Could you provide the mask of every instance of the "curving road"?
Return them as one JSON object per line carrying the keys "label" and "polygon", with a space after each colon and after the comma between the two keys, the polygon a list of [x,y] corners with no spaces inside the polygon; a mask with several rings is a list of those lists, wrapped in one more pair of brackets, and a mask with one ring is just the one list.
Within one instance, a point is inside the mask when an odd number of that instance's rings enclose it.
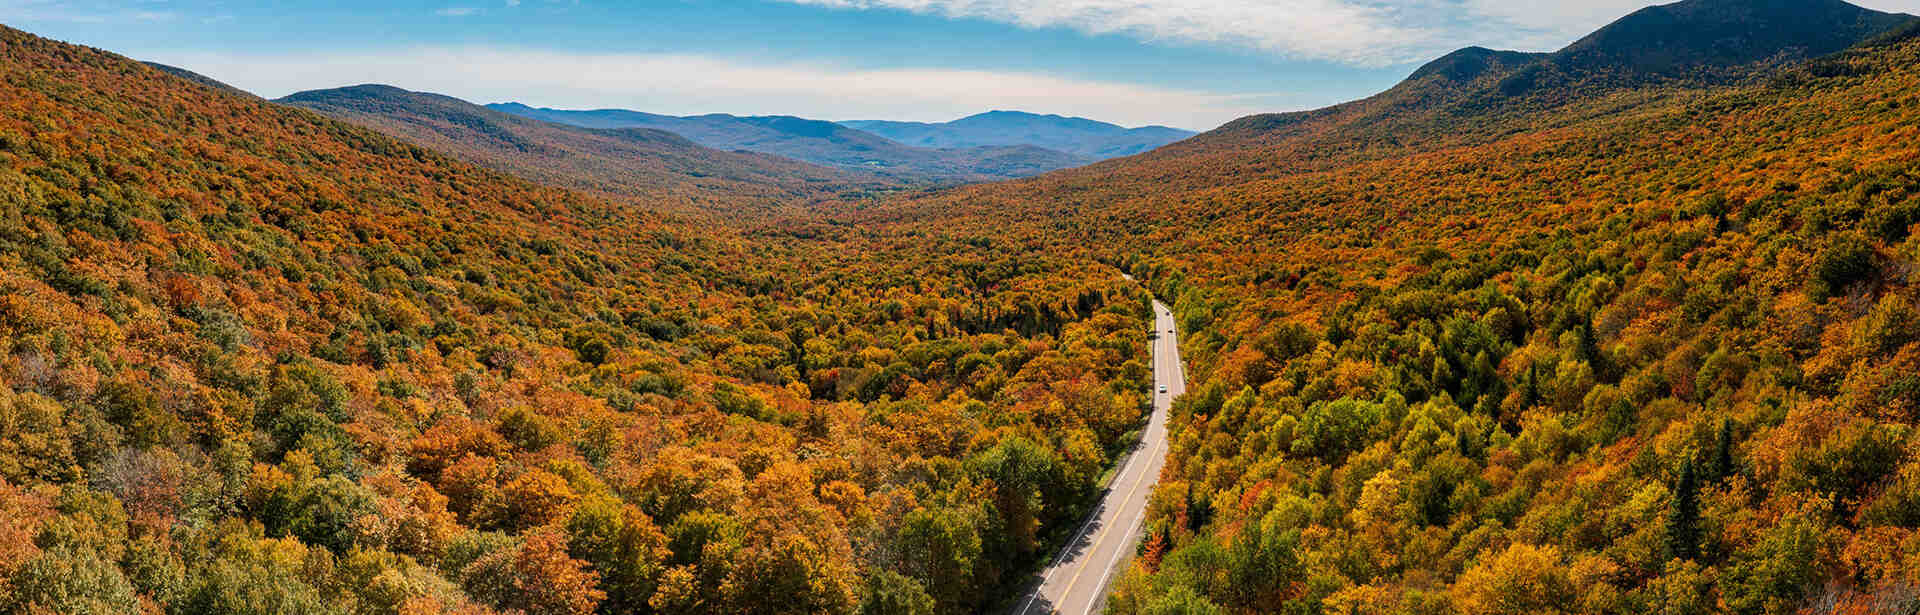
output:
{"label": "curving road", "polygon": [[[1152,415],[1142,437],[1108,487],[1104,497],[1053,562],[1043,571],[1038,587],[1015,604],[1013,615],[1083,615],[1093,613],[1104,600],[1107,585],[1134,553],[1142,530],[1148,497],[1165,462],[1167,450],[1167,414],[1173,398],[1185,392],[1184,369],[1179,356],[1175,323],[1170,310],[1157,300],[1153,302],[1156,337],[1151,343],[1155,384]],[[1158,392],[1163,385],[1167,393]]]}

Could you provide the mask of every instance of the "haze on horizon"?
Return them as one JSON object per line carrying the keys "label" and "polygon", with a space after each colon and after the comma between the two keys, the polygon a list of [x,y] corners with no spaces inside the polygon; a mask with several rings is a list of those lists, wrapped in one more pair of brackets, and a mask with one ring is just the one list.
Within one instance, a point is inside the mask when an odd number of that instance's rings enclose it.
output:
{"label": "haze on horizon", "polygon": [[[1492,0],[704,0],[640,5],[589,0],[408,0],[396,2],[289,0],[266,8],[206,0],[0,0],[0,22],[56,38],[194,70],[270,98],[310,89],[374,82],[438,92],[481,103],[514,101],[563,109],[623,108],[666,114],[792,115],[831,120],[945,121],[997,108],[1083,117],[1130,126],[1163,125],[1201,131],[1246,114],[1320,107],[1369,95],[1392,85],[1425,61],[1466,45],[1540,52],[1559,48],[1610,19],[1655,2],[1644,0],[1574,0],[1545,6]],[[1920,0],[1861,0],[1855,4],[1880,10],[1920,14]]]}

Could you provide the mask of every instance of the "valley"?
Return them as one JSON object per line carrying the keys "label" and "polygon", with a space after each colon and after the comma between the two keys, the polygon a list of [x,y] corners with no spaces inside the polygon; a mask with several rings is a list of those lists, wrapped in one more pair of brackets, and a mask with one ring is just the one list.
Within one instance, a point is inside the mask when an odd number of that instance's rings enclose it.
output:
{"label": "valley", "polygon": [[0,26],[0,601],[0,613],[472,614],[1168,614],[1911,613],[1920,608],[1920,109],[1920,18],[1829,0],[1687,0],[1637,9],[1548,52],[1466,47],[1411,68],[1378,95],[1313,110],[1246,115],[1204,133],[1003,110],[938,123],[563,110],[370,84],[259,97],[203,74]]}

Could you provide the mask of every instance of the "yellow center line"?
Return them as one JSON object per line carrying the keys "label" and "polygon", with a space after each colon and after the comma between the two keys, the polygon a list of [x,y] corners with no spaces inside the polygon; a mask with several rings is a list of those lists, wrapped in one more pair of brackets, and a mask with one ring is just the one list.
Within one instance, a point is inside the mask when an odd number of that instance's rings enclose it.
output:
{"label": "yellow center line", "polygon": [[[1128,503],[1132,501],[1145,480],[1136,480],[1125,496],[1114,509],[1113,523],[1104,524],[1099,535],[1093,543],[1094,547],[1086,559],[1081,561],[1074,575],[1070,579],[1062,594],[1063,599],[1069,597],[1085,570],[1088,562],[1096,558],[1099,545],[1103,544],[1106,535],[1120,519]],[[1139,463],[1130,463],[1129,466],[1137,466],[1142,474],[1150,464],[1149,457],[1158,452],[1159,446],[1150,446],[1133,459]],[[1150,416],[1148,431],[1149,435],[1153,430],[1153,417]],[[1134,467],[1128,467],[1125,473],[1133,473]],[[1155,405],[1161,404],[1156,392]],[[1156,406],[1155,415],[1160,411]]]}
{"label": "yellow center line", "polygon": [[[1094,547],[1080,563],[1076,568],[1076,572],[1070,579],[1062,594],[1063,599],[1071,595],[1073,589],[1086,569],[1086,564],[1096,558],[1099,545],[1103,544],[1105,537],[1111,530],[1114,523],[1104,524],[1097,539],[1093,543]],[[1113,521],[1118,522],[1121,514],[1127,503],[1131,501],[1144,481],[1136,480],[1125,497],[1120,501],[1115,509]],[[1135,464],[1144,470],[1146,465],[1144,455],[1153,451],[1142,451],[1143,455],[1140,459],[1143,463]],[[1130,472],[1134,468],[1128,468]]]}

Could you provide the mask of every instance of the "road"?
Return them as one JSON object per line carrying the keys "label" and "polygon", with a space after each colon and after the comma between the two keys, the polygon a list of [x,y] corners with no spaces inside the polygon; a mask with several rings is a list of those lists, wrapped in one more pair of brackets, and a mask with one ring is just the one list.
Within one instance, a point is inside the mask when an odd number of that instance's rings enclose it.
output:
{"label": "road", "polygon": [[[1148,497],[1164,465],[1167,451],[1167,418],[1172,399],[1185,392],[1184,368],[1180,360],[1174,320],[1166,305],[1154,300],[1156,338],[1151,343],[1155,384],[1152,415],[1142,437],[1108,487],[1102,499],[1053,562],[1042,573],[1038,588],[1015,604],[1014,615],[1086,615],[1103,603],[1108,584],[1135,552],[1143,527]],[[1165,386],[1168,392],[1159,394],[1159,386]]]}

